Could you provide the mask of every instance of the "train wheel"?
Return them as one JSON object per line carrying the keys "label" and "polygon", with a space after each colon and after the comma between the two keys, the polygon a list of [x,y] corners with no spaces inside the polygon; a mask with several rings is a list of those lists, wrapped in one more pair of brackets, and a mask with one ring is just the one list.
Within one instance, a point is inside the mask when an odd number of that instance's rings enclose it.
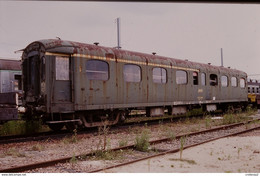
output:
{"label": "train wheel", "polygon": [[49,128],[54,131],[60,131],[64,126],[64,124],[62,123],[58,123],[54,124],[48,124]]}

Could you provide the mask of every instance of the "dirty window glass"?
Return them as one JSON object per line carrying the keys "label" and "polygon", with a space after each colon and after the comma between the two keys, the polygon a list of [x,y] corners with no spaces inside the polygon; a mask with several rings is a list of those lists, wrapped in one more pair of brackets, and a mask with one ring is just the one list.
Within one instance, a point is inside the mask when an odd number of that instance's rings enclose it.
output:
{"label": "dirty window glass", "polygon": [[188,80],[187,79],[187,72],[181,70],[177,70],[176,73],[176,83],[179,84],[187,84]]}
{"label": "dirty window glass", "polygon": [[43,56],[41,60],[41,64],[40,67],[41,71],[40,72],[41,76],[41,80],[45,80],[45,57]]}
{"label": "dirty window glass", "polygon": [[86,63],[86,70],[87,78],[90,80],[108,80],[109,76],[109,67],[107,63],[103,61],[97,60],[88,60]]}
{"label": "dirty window glass", "polygon": [[238,86],[237,83],[237,78],[236,77],[232,77],[231,79],[231,83],[232,87],[237,87]]}
{"label": "dirty window glass", "polygon": [[241,88],[245,88],[246,84],[245,83],[245,79],[241,78],[240,81],[240,86]]}
{"label": "dirty window glass", "polygon": [[228,85],[228,77],[226,76],[221,76],[221,86],[223,87],[227,87]]}
{"label": "dirty window glass", "polygon": [[193,83],[194,85],[198,85],[198,72],[193,72]]}
{"label": "dirty window glass", "polygon": [[201,73],[201,85],[205,86],[206,84],[206,74],[205,73]]}
{"label": "dirty window glass", "polygon": [[56,57],[56,80],[69,80],[69,57],[57,56]]}
{"label": "dirty window glass", "polygon": [[153,68],[153,82],[156,83],[160,83],[165,84],[167,79],[166,78],[166,69],[162,68]]}
{"label": "dirty window glass", "polygon": [[127,82],[140,82],[141,80],[141,68],[137,65],[130,64],[126,64],[123,69],[124,79]]}
{"label": "dirty window glass", "polygon": [[218,79],[217,75],[213,74],[210,74],[210,84],[211,86],[215,86],[218,85]]}

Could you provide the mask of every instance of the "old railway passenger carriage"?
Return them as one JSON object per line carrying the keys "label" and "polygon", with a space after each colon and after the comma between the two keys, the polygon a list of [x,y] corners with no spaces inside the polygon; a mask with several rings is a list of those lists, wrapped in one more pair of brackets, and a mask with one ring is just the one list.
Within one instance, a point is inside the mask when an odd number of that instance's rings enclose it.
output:
{"label": "old railway passenger carriage", "polygon": [[247,83],[246,85],[247,74],[238,70],[182,60],[135,52],[75,42],[51,39],[37,41],[30,44],[25,48],[22,57],[23,85],[24,95],[24,99],[23,103],[26,108],[26,115],[31,116],[40,116],[52,129],[57,130],[66,125],[69,129],[78,126],[90,127],[103,125],[102,121],[107,120],[110,125],[115,124],[127,117],[127,114],[133,109],[145,109],[147,116],[162,116],[165,109],[170,114],[177,114],[186,112],[188,108],[195,106],[203,106],[205,110],[211,111],[226,107],[230,104],[240,105],[247,102]]}

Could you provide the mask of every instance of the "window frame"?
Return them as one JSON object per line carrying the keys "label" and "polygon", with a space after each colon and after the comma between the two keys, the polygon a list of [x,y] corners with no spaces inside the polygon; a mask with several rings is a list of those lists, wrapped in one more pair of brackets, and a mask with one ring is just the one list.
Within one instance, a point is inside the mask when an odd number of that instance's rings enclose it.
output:
{"label": "window frame", "polygon": [[[123,69],[123,77],[125,82],[132,83],[140,83],[142,80],[142,70],[141,66],[140,66],[136,64],[124,64]],[[133,70],[135,68],[138,68],[139,73],[136,74],[136,71],[138,70],[134,70],[132,72],[128,72],[131,71],[130,68],[132,65]],[[126,69],[130,69],[129,70],[126,72]],[[133,77],[128,76],[130,75],[133,75]],[[127,67],[129,68],[126,68]],[[139,76],[136,76],[137,75]]]}
{"label": "window frame", "polygon": [[[233,76],[231,78],[231,86],[234,87],[238,87],[238,81],[237,77]],[[235,83],[236,83],[236,85],[232,84]],[[234,77],[235,79],[236,80],[233,79]],[[235,81],[235,82],[234,83],[234,81]]]}
{"label": "window frame", "polygon": [[[166,84],[167,82],[167,70],[165,68],[159,67],[155,67],[152,69],[152,73],[153,83],[160,84]],[[160,75],[156,75],[155,73],[155,69],[156,71],[157,69],[161,69],[159,71]],[[160,77],[159,79],[155,79],[156,76]],[[165,78],[165,79],[162,78],[166,77]],[[156,81],[159,80],[161,81]]]}
{"label": "window frame", "polygon": [[[218,75],[213,73],[212,72],[209,76],[210,86],[218,86],[218,81],[219,83],[218,79]],[[214,76],[214,79],[211,77]]]}
{"label": "window frame", "polygon": [[[70,79],[70,57],[68,56],[55,56],[55,80],[58,81],[69,81]],[[65,71],[67,72],[64,72]]]}
{"label": "window frame", "polygon": [[[179,85],[187,85],[188,83],[188,75],[187,71],[181,70],[176,70],[175,74],[176,73],[175,79],[176,77],[176,84]],[[177,74],[180,73],[185,73],[185,75],[180,75]],[[185,80],[183,82],[182,80],[184,77],[185,76]]]}
{"label": "window frame", "polygon": [[[104,81],[108,81],[110,77],[110,67],[108,63],[106,61],[94,59],[90,59],[86,61],[85,66],[85,70],[86,76],[88,80]],[[94,69],[93,64],[91,69],[91,67],[88,68],[89,64],[87,63],[91,62],[95,63],[95,68],[100,68],[98,69]],[[100,62],[101,63],[103,64],[101,68],[100,66]],[[104,75],[106,76],[102,76],[102,74]],[[107,65],[106,66],[106,67],[103,66]],[[98,66],[100,67],[97,67]],[[104,69],[105,68],[107,69]],[[97,74],[94,74],[95,73]]]}
{"label": "window frame", "polygon": [[[192,73],[193,81],[193,85],[199,85],[199,73],[197,71],[193,71]],[[195,76],[195,74],[196,74],[196,75]]]}
{"label": "window frame", "polygon": [[[201,84],[202,86],[206,86],[207,85],[206,80],[207,80],[206,77],[206,73],[204,72],[202,72],[200,78],[201,76]],[[202,76],[203,74],[204,76],[205,77]]]}
{"label": "window frame", "polygon": [[[244,89],[245,87],[246,89],[246,82],[244,78],[240,78],[239,81],[240,88]],[[241,84],[241,80],[243,80],[243,87]]]}
{"label": "window frame", "polygon": [[228,82],[229,82],[228,76],[224,75],[222,75],[221,78],[221,87],[228,87],[229,86]]}

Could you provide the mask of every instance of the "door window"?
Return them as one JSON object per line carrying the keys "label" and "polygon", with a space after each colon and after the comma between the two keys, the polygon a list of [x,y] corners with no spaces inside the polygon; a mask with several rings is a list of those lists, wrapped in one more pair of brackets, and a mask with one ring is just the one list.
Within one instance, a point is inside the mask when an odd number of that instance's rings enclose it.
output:
{"label": "door window", "polygon": [[60,56],[56,56],[56,80],[69,80],[69,57]]}

